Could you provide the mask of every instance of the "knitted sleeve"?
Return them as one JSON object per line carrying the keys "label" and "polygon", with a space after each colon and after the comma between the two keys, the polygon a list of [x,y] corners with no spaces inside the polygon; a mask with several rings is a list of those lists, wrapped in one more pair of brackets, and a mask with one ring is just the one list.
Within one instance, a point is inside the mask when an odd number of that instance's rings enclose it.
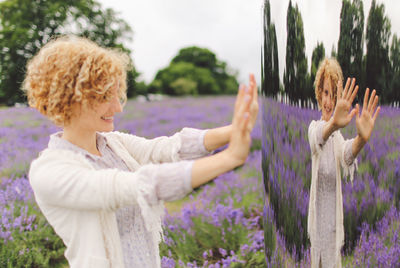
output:
{"label": "knitted sleeve", "polygon": [[53,150],[53,152],[47,152],[32,162],[29,174],[29,179],[36,199],[51,205],[74,209],[89,210],[104,210],[113,211],[121,207],[136,204],[146,207],[160,204],[161,200],[172,200],[181,198],[191,191],[191,173],[192,161],[182,161],[174,163],[156,164],[145,165],[134,172],[128,172],[115,169],[109,169],[95,170],[86,162],[84,158],[78,159],[76,154],[63,150]]}
{"label": "knitted sleeve", "polygon": [[114,132],[109,135],[114,135],[121,141],[132,157],[142,165],[152,163],[154,164],[158,163],[173,162],[184,160],[195,159],[206,155],[210,153],[204,148],[204,137],[206,130],[199,130],[191,128],[183,128],[181,131],[169,137],[164,136],[152,139],[148,139],[129,134],[118,132]]}
{"label": "knitted sleeve", "polygon": [[352,145],[354,141],[354,139],[345,140],[341,134],[342,133],[338,132],[339,154],[340,159],[340,163],[343,169],[343,179],[350,175],[350,181],[352,182],[354,177],[354,173],[357,168],[358,168],[357,163],[357,159],[353,156],[352,149]]}

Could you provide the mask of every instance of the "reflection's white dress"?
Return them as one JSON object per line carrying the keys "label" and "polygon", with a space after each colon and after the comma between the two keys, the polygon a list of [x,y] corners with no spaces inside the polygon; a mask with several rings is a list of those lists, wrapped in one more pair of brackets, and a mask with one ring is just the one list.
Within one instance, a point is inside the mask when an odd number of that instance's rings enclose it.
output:
{"label": "reflection's white dress", "polygon": [[[337,190],[337,165],[335,155],[335,141],[336,135],[341,135],[339,131],[332,133],[328,140],[324,141],[322,137],[323,126],[327,123],[322,120],[317,121],[313,121],[315,126],[312,130],[312,135],[315,139],[314,141],[319,148],[318,152],[319,162],[317,177],[314,183],[316,188],[315,201],[315,223],[316,231],[315,236],[311,239],[312,255],[313,255],[312,266],[315,267],[321,263],[323,267],[340,267],[340,253],[337,252],[338,244],[336,231],[337,229]],[[352,153],[352,144],[354,139],[345,141],[342,145],[342,149],[344,164],[348,166],[352,165],[354,161]],[[343,229],[343,222],[341,222],[341,229]],[[342,209],[343,203],[340,204]],[[340,198],[341,196],[341,188],[340,190]]]}

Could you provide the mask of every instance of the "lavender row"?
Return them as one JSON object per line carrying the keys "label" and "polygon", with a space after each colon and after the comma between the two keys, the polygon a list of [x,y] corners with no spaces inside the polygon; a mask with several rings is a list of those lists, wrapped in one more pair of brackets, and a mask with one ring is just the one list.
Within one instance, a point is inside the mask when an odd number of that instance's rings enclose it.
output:
{"label": "lavender row", "polygon": [[[0,230],[0,266],[28,266],[51,267],[65,264],[63,243],[50,227],[34,202],[32,191],[27,179],[29,164],[47,144],[49,135],[60,130],[32,108],[11,108],[0,110],[0,208],[2,215]],[[237,171],[226,174],[213,184],[205,186],[203,190],[194,193],[193,201],[204,206],[193,211],[191,205],[185,205],[182,210],[182,215],[169,215],[166,219],[166,243],[162,246],[168,249],[168,243],[180,244],[183,236],[189,237],[198,222],[202,228],[205,223],[210,231],[217,231],[226,233],[222,237],[228,241],[237,240],[235,249],[222,245],[213,245],[191,259],[185,259],[185,265],[195,265],[197,256],[201,258],[198,263],[205,259],[212,267],[237,262],[246,266],[250,262],[246,258],[251,255],[253,264],[263,262],[263,235],[261,215],[262,207],[262,184],[255,174],[260,174],[260,150],[261,128],[259,122],[253,133],[253,153],[248,159],[248,165],[252,167],[251,175],[247,181]],[[125,107],[124,112],[116,117],[115,122],[116,130],[132,133],[136,135],[151,138],[163,135],[171,135],[183,127],[210,128],[229,124],[232,118],[234,97],[168,98],[161,101],[145,103],[130,100]],[[176,247],[164,254],[163,263],[167,260],[171,263],[171,256],[183,255],[187,249],[186,245],[180,252]],[[248,253],[245,259],[239,254]],[[230,193],[226,192],[227,188],[232,189]],[[176,259],[177,267],[180,259]]]}

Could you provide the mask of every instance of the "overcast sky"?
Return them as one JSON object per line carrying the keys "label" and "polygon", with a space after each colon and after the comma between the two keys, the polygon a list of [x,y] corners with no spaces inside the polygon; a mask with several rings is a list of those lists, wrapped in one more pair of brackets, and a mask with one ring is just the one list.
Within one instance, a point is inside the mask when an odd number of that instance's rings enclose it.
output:
{"label": "overcast sky", "polygon": [[[110,7],[119,12],[121,17],[130,24],[133,30],[133,42],[126,45],[133,50],[133,60],[138,71],[142,73],[142,77],[147,83],[153,80],[157,70],[166,67],[180,48],[193,45],[207,48],[216,53],[217,57],[226,62],[233,69],[239,71],[239,82],[246,82],[249,71],[255,73],[258,81],[260,76],[260,58],[262,34],[262,10],[263,0],[129,0],[99,0],[104,7]],[[334,43],[336,49],[339,35],[339,19],[342,0],[300,0],[291,2],[298,3],[303,20],[306,45],[306,54],[310,61],[312,51],[319,40],[323,42],[328,56]],[[284,70],[286,39],[286,16],[289,0],[271,0],[272,19],[276,25],[278,41],[281,76]],[[381,0],[377,3],[384,2],[387,14],[392,21],[392,33],[400,34],[400,0]],[[364,14],[366,20],[372,0],[364,0]]]}
{"label": "overcast sky", "polygon": [[[291,3],[297,3],[303,19],[305,40],[306,44],[306,54],[308,58],[308,68],[310,69],[312,51],[316,46],[318,42],[323,42],[325,49],[325,55],[330,56],[333,45],[337,48],[340,30],[340,13],[342,4],[341,0],[298,0]],[[289,4],[289,0],[273,0],[271,3],[271,15],[272,19],[276,25],[279,52],[279,65],[281,77],[282,78],[285,65],[286,43],[287,36],[286,27],[286,20],[287,8]],[[400,35],[400,19],[399,15],[400,9],[400,0],[378,0],[377,3],[384,3],[386,15],[390,18],[392,26],[391,32]],[[365,24],[364,25],[364,39],[365,37],[365,28],[367,24],[367,20],[372,0],[363,0]],[[364,54],[367,52],[364,48]]]}
{"label": "overcast sky", "polygon": [[157,71],[167,66],[171,60],[181,48],[194,45],[207,48],[214,52],[220,60],[227,62],[229,67],[240,72],[240,80],[245,81],[249,72],[253,72],[258,78],[260,74],[260,57],[262,32],[261,31],[261,14],[262,0],[146,0],[133,0],[129,1],[117,0],[99,0],[106,7],[111,7],[115,10],[121,12],[121,17],[129,23],[134,31],[132,44],[126,44],[133,49],[133,60],[138,71],[142,73],[146,82],[152,81]]}

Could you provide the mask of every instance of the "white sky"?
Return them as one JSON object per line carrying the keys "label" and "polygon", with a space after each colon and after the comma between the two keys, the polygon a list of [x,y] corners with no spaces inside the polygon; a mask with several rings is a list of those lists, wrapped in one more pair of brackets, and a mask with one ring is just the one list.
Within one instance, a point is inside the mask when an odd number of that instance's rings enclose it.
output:
{"label": "white sky", "polygon": [[[142,77],[147,83],[152,81],[157,71],[162,68],[166,67],[179,50],[184,47],[194,45],[207,48],[214,52],[218,58],[228,63],[228,66],[235,70],[239,71],[239,82],[247,82],[248,73],[253,72],[259,82],[260,72],[260,59],[262,35],[262,10],[263,0],[129,0],[98,0],[105,7],[110,7],[119,12],[121,17],[130,24],[133,30],[133,42],[126,45],[133,50],[133,60],[138,71],[142,73]],[[326,50],[328,56],[334,43],[336,48],[340,30],[339,19],[342,0],[295,0],[291,3],[298,3],[303,20],[306,45],[306,54],[310,61],[312,51],[318,41],[322,41]],[[282,77],[285,61],[286,39],[286,16],[289,0],[271,0],[272,19],[276,25],[278,41],[280,64],[280,72]],[[392,33],[400,34],[400,0],[377,0],[378,4],[384,1],[386,13],[392,22]],[[365,20],[368,16],[371,0],[363,0]]]}
{"label": "white sky", "polygon": [[[342,4],[342,0],[292,0],[293,7],[297,3],[302,16],[306,46],[306,55],[308,58],[308,72],[310,68],[312,52],[318,42],[323,42],[325,49],[325,55],[330,57],[333,44],[335,46],[336,52],[340,30],[340,13]],[[289,4],[289,0],[272,0],[271,7],[271,17],[276,26],[279,52],[279,66],[282,80],[283,72],[285,66],[286,42],[287,37],[286,28],[286,20],[287,8]],[[394,33],[399,37],[400,33],[400,19],[399,15],[400,9],[400,0],[376,0],[377,4],[384,3],[385,7],[385,13],[391,21],[391,32]],[[369,12],[372,0],[362,0],[364,8],[364,16],[365,20],[364,27],[364,41],[365,39],[365,31]],[[364,47],[364,55],[367,49]]]}
{"label": "white sky", "polygon": [[229,67],[240,72],[240,81],[246,82],[249,72],[253,72],[258,78],[260,74],[260,57],[262,34],[261,16],[262,0],[139,0],[124,1],[120,0],[98,0],[106,7],[110,7],[119,12],[122,18],[129,23],[133,30],[133,43],[126,45],[133,49],[133,60],[138,71],[142,73],[143,77],[146,82],[152,81],[157,71],[161,68],[165,68],[181,48],[194,45],[208,48],[216,54],[218,59],[227,62]]}

